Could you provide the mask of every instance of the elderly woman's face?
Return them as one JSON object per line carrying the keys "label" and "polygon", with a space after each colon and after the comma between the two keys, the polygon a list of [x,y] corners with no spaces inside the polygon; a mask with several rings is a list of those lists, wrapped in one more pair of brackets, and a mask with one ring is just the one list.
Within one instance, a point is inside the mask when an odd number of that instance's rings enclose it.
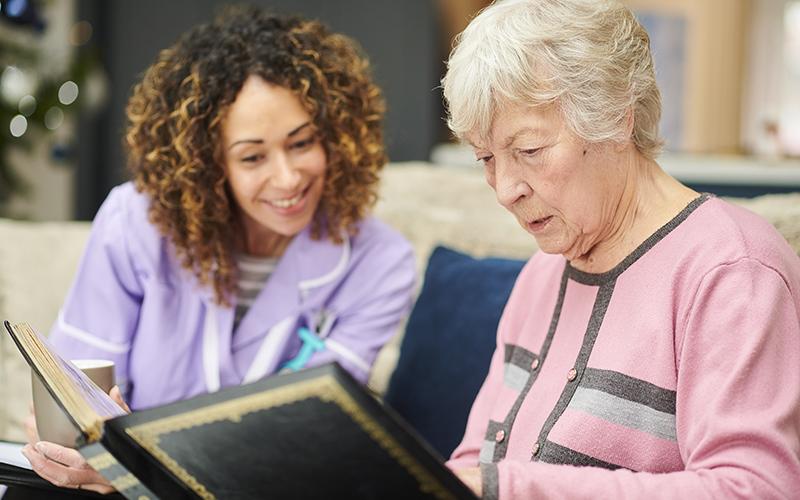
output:
{"label": "elderly woman's face", "polygon": [[251,76],[246,81],[222,123],[222,143],[227,179],[236,202],[243,211],[245,227],[252,231],[290,236],[297,234],[311,222],[322,195],[326,165],[326,154],[311,118],[295,95],[287,89],[269,83],[258,77]]}
{"label": "elderly woman's face", "polygon": [[615,204],[624,183],[623,169],[619,168],[617,154],[610,146],[588,145],[569,130],[557,110],[550,106],[533,108],[513,108],[499,111],[494,121],[487,144],[472,135],[467,137],[473,145],[477,159],[484,163],[487,182],[495,190],[498,201],[516,217],[521,226],[535,237],[539,246],[544,252],[562,254],[572,260],[587,254],[593,246],[606,237]]}

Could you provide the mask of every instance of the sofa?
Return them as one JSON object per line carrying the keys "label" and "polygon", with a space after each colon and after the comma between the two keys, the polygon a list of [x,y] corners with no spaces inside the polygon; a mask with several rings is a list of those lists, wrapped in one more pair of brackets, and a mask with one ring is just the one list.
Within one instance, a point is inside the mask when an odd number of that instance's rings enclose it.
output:
{"label": "sofa", "polygon": [[[479,168],[438,166],[421,162],[392,164],[384,171],[376,215],[405,234],[416,250],[420,286],[418,300],[407,322],[379,354],[369,384],[444,457],[454,448],[464,427],[469,406],[485,374],[494,345],[494,331],[504,303],[524,260],[536,250],[535,240],[519,228],[514,218],[498,205]],[[69,285],[88,234],[88,222],[24,222],[0,219],[0,319],[29,322],[41,332],[49,331]],[[0,439],[24,441],[21,423],[28,411],[30,398],[30,372],[7,334],[0,337]],[[800,255],[800,192],[733,200],[770,220]]]}

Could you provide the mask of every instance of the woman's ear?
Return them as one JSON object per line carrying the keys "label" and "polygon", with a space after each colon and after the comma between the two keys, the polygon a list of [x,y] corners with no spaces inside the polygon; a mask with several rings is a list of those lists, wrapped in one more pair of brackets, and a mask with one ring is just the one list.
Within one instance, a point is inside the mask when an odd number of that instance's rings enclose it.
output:
{"label": "woman's ear", "polygon": [[620,140],[616,141],[617,145],[616,149],[621,152],[627,147],[627,145],[634,142],[633,136],[634,118],[634,112],[633,107],[629,107],[627,110],[623,119],[624,121],[624,130]]}
{"label": "woman's ear", "polygon": [[634,123],[634,111],[633,107],[629,107],[625,115],[625,137],[628,139],[632,139]]}

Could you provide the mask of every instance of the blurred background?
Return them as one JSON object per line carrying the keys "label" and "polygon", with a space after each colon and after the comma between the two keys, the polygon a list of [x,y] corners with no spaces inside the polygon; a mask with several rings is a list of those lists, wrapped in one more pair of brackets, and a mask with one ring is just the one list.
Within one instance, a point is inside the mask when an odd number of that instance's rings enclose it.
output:
{"label": "blurred background", "polygon": [[[125,103],[135,82],[158,53],[192,25],[209,20],[224,2],[205,0],[0,0],[0,216],[36,220],[91,219],[110,188],[126,179],[122,142]],[[673,174],[696,187],[723,185],[722,194],[753,195],[768,192],[800,191],[800,0],[627,0],[650,33],[664,107],[662,130],[668,146],[661,163]],[[374,74],[387,99],[386,139],[392,162],[427,161],[436,164],[475,164],[470,151],[452,143],[444,124],[439,82],[453,37],[487,1],[481,0],[253,0],[276,11],[317,18],[358,40],[372,61]]]}

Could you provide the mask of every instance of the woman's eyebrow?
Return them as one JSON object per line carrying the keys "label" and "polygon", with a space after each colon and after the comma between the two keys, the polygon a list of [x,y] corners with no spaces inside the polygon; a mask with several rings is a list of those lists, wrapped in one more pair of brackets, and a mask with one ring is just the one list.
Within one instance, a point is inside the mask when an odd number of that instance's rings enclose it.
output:
{"label": "woman's eyebrow", "polygon": [[518,140],[522,137],[540,137],[544,135],[544,132],[540,128],[532,127],[526,127],[519,130],[507,139],[504,143],[503,148],[506,149],[510,147]]}
{"label": "woman's eyebrow", "polygon": [[311,125],[311,122],[309,121],[297,127],[291,131],[287,134],[287,137],[291,137],[295,135],[301,131],[303,129]]}
{"label": "woman's eyebrow", "polygon": [[[261,139],[251,138],[253,139],[244,139],[238,140],[231,144],[228,148],[229,151],[235,146],[241,144],[263,144],[265,140]],[[305,128],[311,126],[311,121],[302,124],[292,130],[287,134],[287,138],[293,137]]]}
{"label": "woman's eyebrow", "polygon": [[233,142],[228,148],[229,152],[234,146],[241,144],[262,144],[265,142],[261,139],[243,139]]}

